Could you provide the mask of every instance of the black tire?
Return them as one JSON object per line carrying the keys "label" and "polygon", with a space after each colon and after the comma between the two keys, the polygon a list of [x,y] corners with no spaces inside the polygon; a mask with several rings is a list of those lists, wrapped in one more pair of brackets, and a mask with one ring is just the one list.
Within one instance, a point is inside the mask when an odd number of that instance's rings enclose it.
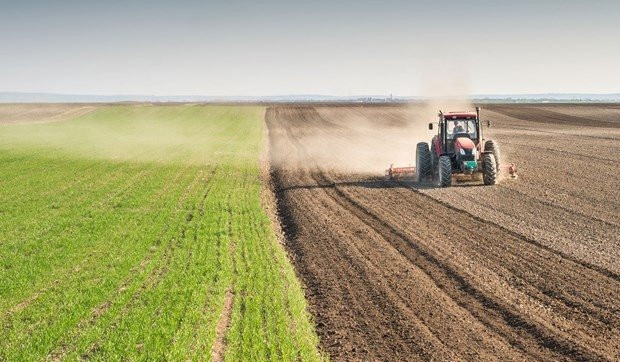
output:
{"label": "black tire", "polygon": [[439,185],[442,187],[447,187],[451,186],[452,180],[452,164],[451,160],[449,156],[440,156],[438,163]]}
{"label": "black tire", "polygon": [[432,164],[431,159],[431,155],[428,144],[425,142],[419,142],[416,147],[416,172],[417,180],[420,181],[428,180],[431,174],[432,169],[431,168]]}
{"label": "black tire", "polygon": [[496,169],[500,169],[500,153],[499,146],[496,142],[492,140],[489,140],[485,142],[484,149],[485,153],[492,153],[495,159]]}
{"label": "black tire", "polygon": [[483,181],[485,185],[493,185],[497,183],[497,167],[495,161],[495,156],[491,153],[485,153],[483,157],[484,163],[484,168]]}

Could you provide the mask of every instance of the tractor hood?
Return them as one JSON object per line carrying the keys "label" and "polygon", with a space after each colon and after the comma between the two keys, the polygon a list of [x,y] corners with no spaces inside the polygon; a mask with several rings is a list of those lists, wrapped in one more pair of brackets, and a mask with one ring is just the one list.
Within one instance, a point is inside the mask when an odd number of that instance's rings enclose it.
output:
{"label": "tractor hood", "polygon": [[466,150],[472,150],[476,147],[475,146],[474,142],[470,139],[466,137],[460,137],[455,140],[455,150],[457,150],[457,151],[461,149]]}

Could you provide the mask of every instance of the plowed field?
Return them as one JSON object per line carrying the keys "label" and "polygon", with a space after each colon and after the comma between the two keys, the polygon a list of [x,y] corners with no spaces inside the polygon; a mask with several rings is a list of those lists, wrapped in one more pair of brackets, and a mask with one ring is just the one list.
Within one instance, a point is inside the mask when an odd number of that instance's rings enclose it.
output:
{"label": "plowed field", "polygon": [[[336,360],[450,360],[454,359],[477,360],[618,360],[620,356],[620,180],[617,174],[620,149],[620,107],[611,105],[580,106],[570,105],[493,105],[484,110],[484,118],[494,121],[486,136],[499,141],[504,160],[517,163],[521,177],[488,188],[471,182],[444,189],[409,181],[387,181],[374,163],[383,154],[397,154],[377,130],[410,132],[417,110],[410,107],[347,107],[281,106],[268,109],[266,116],[270,134],[273,179],[290,255],[305,288],[323,348]],[[370,139],[371,153],[344,152],[348,147]],[[412,136],[408,151],[413,163],[415,143],[421,140]],[[402,147],[402,140],[396,138],[392,147]],[[366,125],[365,134],[359,137],[360,124]],[[323,137],[329,140],[318,144],[314,140]],[[364,159],[373,163],[364,169]],[[431,119],[416,126],[424,128]]]}

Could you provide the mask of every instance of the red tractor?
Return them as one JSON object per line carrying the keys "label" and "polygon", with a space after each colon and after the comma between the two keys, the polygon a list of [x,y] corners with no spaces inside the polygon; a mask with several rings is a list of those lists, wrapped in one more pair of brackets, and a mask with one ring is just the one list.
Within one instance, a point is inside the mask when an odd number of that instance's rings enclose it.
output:
{"label": "red tractor", "polygon": [[[418,143],[416,150],[416,164],[415,171],[418,181],[422,181],[432,179],[437,181],[441,187],[451,186],[453,177],[460,179],[482,179],[485,185],[492,185],[497,182],[500,169],[500,154],[498,144],[492,140],[484,140],[480,117],[480,108],[476,106],[476,112],[451,112],[447,113],[439,112],[438,133],[433,138],[430,146],[425,142]],[[504,167],[511,177],[516,177],[516,167],[511,164]],[[433,123],[429,123],[429,129],[433,130]]]}

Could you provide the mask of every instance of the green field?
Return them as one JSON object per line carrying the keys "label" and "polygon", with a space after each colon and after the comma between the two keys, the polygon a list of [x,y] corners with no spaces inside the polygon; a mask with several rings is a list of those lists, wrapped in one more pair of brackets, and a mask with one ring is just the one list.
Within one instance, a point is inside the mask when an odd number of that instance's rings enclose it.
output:
{"label": "green field", "polygon": [[[260,156],[263,139],[263,108],[257,107],[127,105],[101,107],[91,113],[59,123],[0,125],[0,360],[73,360],[81,358],[101,360],[218,360],[315,360],[323,358],[317,348],[318,341],[309,317],[301,287],[261,205]],[[224,344],[214,350],[216,339]]]}

